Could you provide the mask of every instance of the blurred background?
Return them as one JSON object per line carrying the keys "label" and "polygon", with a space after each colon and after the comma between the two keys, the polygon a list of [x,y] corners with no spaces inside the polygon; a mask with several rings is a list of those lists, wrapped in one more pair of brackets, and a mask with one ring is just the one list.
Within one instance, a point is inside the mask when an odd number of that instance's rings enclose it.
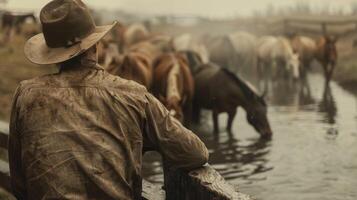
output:
{"label": "blurred background", "polygon": [[[212,133],[214,125],[211,119],[211,111],[203,109],[201,122],[190,127],[206,144],[210,151],[210,164],[241,191],[258,199],[267,200],[357,200],[357,31],[357,0],[249,0],[194,0],[92,0],[85,1],[91,8],[95,20],[99,26],[117,20],[121,25],[103,41],[103,64],[109,72],[116,67],[124,65],[123,56],[146,49],[148,43],[155,49],[155,53],[150,52],[148,60],[153,63],[159,58],[161,53],[175,52],[195,53],[202,64],[214,63],[230,71],[259,96],[263,94],[268,110],[267,116],[273,133],[272,140],[264,140],[260,138],[256,124],[248,123],[246,117],[249,109],[239,109],[232,126],[232,131],[225,131],[228,116],[220,115],[219,135]],[[0,34],[0,119],[5,127],[10,115],[12,94],[20,81],[40,75],[58,71],[55,66],[39,67],[28,62],[23,55],[23,47],[26,40],[41,31],[38,16],[40,9],[49,1],[43,0],[0,0],[0,15],[2,19],[2,26]],[[150,182],[161,184],[163,180],[160,155],[149,153],[144,160],[143,176]],[[193,79],[197,74],[190,62],[186,62],[192,70]],[[3,16],[11,16],[9,25],[4,26],[7,22]],[[12,199],[4,190],[2,198]],[[6,151],[2,156],[2,160],[7,160]]]}

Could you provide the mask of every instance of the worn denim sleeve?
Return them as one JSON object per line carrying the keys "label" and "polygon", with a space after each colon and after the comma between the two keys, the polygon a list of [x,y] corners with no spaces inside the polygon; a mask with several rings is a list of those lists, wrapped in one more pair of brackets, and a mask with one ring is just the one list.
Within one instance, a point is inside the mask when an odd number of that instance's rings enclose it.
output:
{"label": "worn denim sleeve", "polygon": [[19,127],[17,126],[18,100],[19,93],[19,89],[17,89],[14,96],[13,101],[11,114],[10,125],[9,141],[8,146],[9,161],[10,171],[10,175],[12,191],[14,195],[18,199],[26,199],[26,195],[25,178],[22,168],[21,155],[22,148],[21,147],[21,141],[20,139],[21,135]]}
{"label": "worn denim sleeve", "polygon": [[146,109],[146,119],[144,141],[144,146],[152,146],[152,148],[160,152],[169,167],[176,168],[191,169],[199,167],[205,164],[208,160],[208,150],[204,144],[196,135],[186,128],[177,120],[170,116],[167,110],[156,98],[149,94],[146,94],[148,102]]}

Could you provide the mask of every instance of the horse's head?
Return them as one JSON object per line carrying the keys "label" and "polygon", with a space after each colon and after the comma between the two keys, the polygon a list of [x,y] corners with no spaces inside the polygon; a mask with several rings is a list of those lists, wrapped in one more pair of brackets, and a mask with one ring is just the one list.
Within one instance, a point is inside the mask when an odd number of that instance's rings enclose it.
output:
{"label": "horse's head", "polygon": [[257,99],[255,99],[258,103],[251,107],[251,108],[247,113],[247,120],[255,129],[261,136],[262,138],[269,139],[271,138],[273,133],[272,132],[267,115],[267,105],[263,97],[254,97]]}
{"label": "horse's head", "polygon": [[180,99],[176,97],[166,98],[162,96],[160,96],[159,99],[164,105],[168,110],[170,115],[175,118],[182,122],[184,121],[184,116],[182,108],[182,104]]}
{"label": "horse's head", "polygon": [[338,38],[339,37],[331,36],[324,36],[325,43],[324,48],[324,54],[326,61],[332,65],[335,65],[337,62],[337,50],[336,45]]}

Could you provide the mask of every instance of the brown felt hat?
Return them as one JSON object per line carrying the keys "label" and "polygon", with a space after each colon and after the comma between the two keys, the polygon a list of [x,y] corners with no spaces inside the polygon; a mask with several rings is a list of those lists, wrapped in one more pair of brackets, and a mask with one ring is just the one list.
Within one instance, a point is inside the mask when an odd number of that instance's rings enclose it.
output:
{"label": "brown felt hat", "polygon": [[37,35],[28,40],[24,47],[25,55],[31,62],[44,65],[64,62],[81,54],[93,46],[103,38],[116,24],[116,21],[112,25],[102,26],[96,26],[88,8],[81,0],[54,0],[49,3],[41,10],[40,17],[43,33]]}

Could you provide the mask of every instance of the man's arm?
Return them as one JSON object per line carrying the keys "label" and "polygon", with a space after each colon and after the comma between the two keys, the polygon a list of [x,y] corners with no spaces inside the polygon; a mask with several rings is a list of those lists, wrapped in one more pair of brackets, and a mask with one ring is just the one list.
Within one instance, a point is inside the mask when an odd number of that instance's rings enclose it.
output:
{"label": "man's arm", "polygon": [[171,166],[169,167],[178,168],[191,169],[199,167],[207,163],[209,154],[207,149],[203,142],[193,133],[187,129],[178,121],[171,116],[167,110],[156,98],[149,94],[147,94],[148,104],[146,107],[146,120],[144,138],[144,148],[152,148],[160,152],[165,160]]}
{"label": "man's arm", "polygon": [[20,133],[16,124],[17,124],[17,117],[18,109],[17,105],[18,103],[19,89],[17,89],[13,98],[12,108],[11,112],[10,127],[9,139],[8,148],[9,159],[10,171],[10,176],[12,191],[14,195],[17,199],[26,199],[26,189],[24,175],[22,170],[21,151],[22,151],[21,146]]}

